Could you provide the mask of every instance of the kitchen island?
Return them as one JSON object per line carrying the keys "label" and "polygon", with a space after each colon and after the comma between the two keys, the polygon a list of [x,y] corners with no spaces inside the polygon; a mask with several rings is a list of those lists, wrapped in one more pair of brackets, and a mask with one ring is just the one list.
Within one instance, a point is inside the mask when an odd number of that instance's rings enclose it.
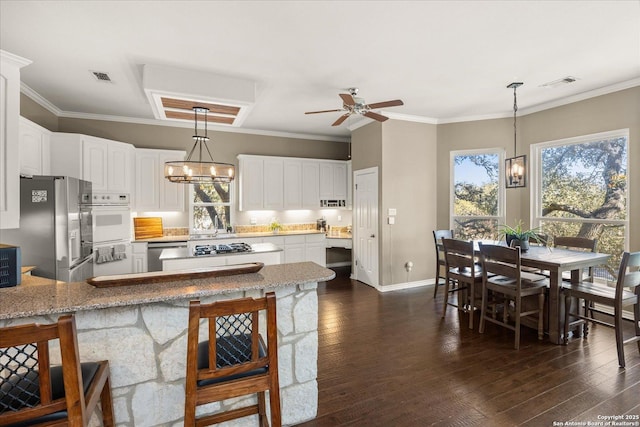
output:
{"label": "kitchen island", "polygon": [[190,252],[188,247],[180,248],[172,248],[164,249],[159,258],[162,263],[162,267],[163,271],[179,270],[189,268],[211,267],[235,264],[246,263],[260,262],[266,265],[280,264],[282,249],[272,243],[254,243],[246,247],[251,247],[251,251],[247,252],[218,253],[206,254],[199,256],[194,256],[193,252]]}
{"label": "kitchen island", "polygon": [[[277,308],[279,367],[283,424],[292,425],[314,418],[317,410],[317,359],[318,339],[317,282],[331,280],[336,273],[311,262],[265,266],[259,273],[203,279],[178,281],[106,288],[96,288],[84,282],[43,284],[0,289],[0,327],[31,322],[52,323],[62,314],[74,313],[76,317],[80,355],[83,361],[106,359],[110,361],[116,422],[118,426],[140,426],[181,425],[184,405],[184,381],[186,357],[186,335],[189,301],[195,299],[208,303],[216,300],[263,296],[265,292],[275,291],[277,299]],[[238,400],[233,399],[222,403],[228,407]]]}

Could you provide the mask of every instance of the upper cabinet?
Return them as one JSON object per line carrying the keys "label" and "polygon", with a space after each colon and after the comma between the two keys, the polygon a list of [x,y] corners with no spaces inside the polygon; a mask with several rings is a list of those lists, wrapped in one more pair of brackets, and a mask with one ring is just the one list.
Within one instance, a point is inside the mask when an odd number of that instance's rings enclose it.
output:
{"label": "upper cabinet", "polygon": [[326,160],[244,155],[239,155],[239,190],[240,210],[278,210],[301,209],[318,209],[322,207],[341,207],[346,208],[351,205],[348,201],[349,190],[348,185],[349,162]]}
{"label": "upper cabinet", "polygon": [[35,123],[23,117],[20,117],[19,135],[20,151],[20,175],[50,175],[50,144],[51,132]]}
{"label": "upper cabinet", "polygon": [[19,118],[20,114],[20,69],[32,62],[0,49],[0,229],[18,228],[20,215],[20,181],[19,177],[20,173]]}
{"label": "upper cabinet", "polygon": [[94,192],[118,192],[131,194],[133,190],[133,172],[134,150],[133,145],[101,138],[79,134],[61,133],[52,133],[51,138],[51,173],[55,175],[64,175],[86,180],[92,182],[92,188]]}
{"label": "upper cabinet", "polygon": [[133,210],[140,211],[185,211],[185,185],[168,181],[164,176],[164,163],[170,161],[183,160],[186,154],[184,151],[148,149],[135,149],[135,195],[133,203]]}

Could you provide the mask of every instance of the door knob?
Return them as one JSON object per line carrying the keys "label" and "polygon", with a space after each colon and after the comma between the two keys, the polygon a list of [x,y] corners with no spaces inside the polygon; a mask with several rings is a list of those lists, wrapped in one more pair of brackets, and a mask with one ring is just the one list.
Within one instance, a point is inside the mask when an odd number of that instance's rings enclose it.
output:
{"label": "door knob", "polygon": [[370,238],[371,236],[371,238],[375,238],[375,234],[371,234]]}

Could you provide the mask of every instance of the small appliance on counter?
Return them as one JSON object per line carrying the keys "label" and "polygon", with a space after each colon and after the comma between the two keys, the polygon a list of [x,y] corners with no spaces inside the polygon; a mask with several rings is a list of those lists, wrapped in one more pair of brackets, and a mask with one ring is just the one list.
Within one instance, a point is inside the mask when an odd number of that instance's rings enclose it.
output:
{"label": "small appliance on counter", "polygon": [[18,286],[21,282],[21,252],[20,247],[10,245],[0,244],[0,288]]}
{"label": "small appliance on counter", "polygon": [[317,230],[322,232],[326,232],[327,227],[326,222],[327,221],[323,218],[317,220]]}

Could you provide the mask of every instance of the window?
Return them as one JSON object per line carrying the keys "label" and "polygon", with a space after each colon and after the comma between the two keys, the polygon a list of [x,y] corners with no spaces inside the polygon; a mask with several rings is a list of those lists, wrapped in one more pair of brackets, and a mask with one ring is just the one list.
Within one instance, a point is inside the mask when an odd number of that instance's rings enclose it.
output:
{"label": "window", "polygon": [[613,254],[607,266],[596,271],[596,275],[604,279],[611,279],[617,271],[622,253],[628,245],[628,129],[536,144],[532,148],[533,159],[532,172],[532,218],[534,223],[551,236],[578,236],[598,240],[598,251]]}
{"label": "window", "polygon": [[232,204],[231,195],[233,191],[233,183],[222,183],[202,184],[190,184],[190,194],[189,198],[190,202],[190,232],[195,234],[200,233],[212,233],[216,231],[225,232],[232,223]]}
{"label": "window", "polygon": [[497,237],[497,225],[504,222],[504,193],[501,168],[504,161],[504,151],[496,149],[488,150],[460,151],[451,152],[451,225],[456,237],[464,239],[488,239]]}

